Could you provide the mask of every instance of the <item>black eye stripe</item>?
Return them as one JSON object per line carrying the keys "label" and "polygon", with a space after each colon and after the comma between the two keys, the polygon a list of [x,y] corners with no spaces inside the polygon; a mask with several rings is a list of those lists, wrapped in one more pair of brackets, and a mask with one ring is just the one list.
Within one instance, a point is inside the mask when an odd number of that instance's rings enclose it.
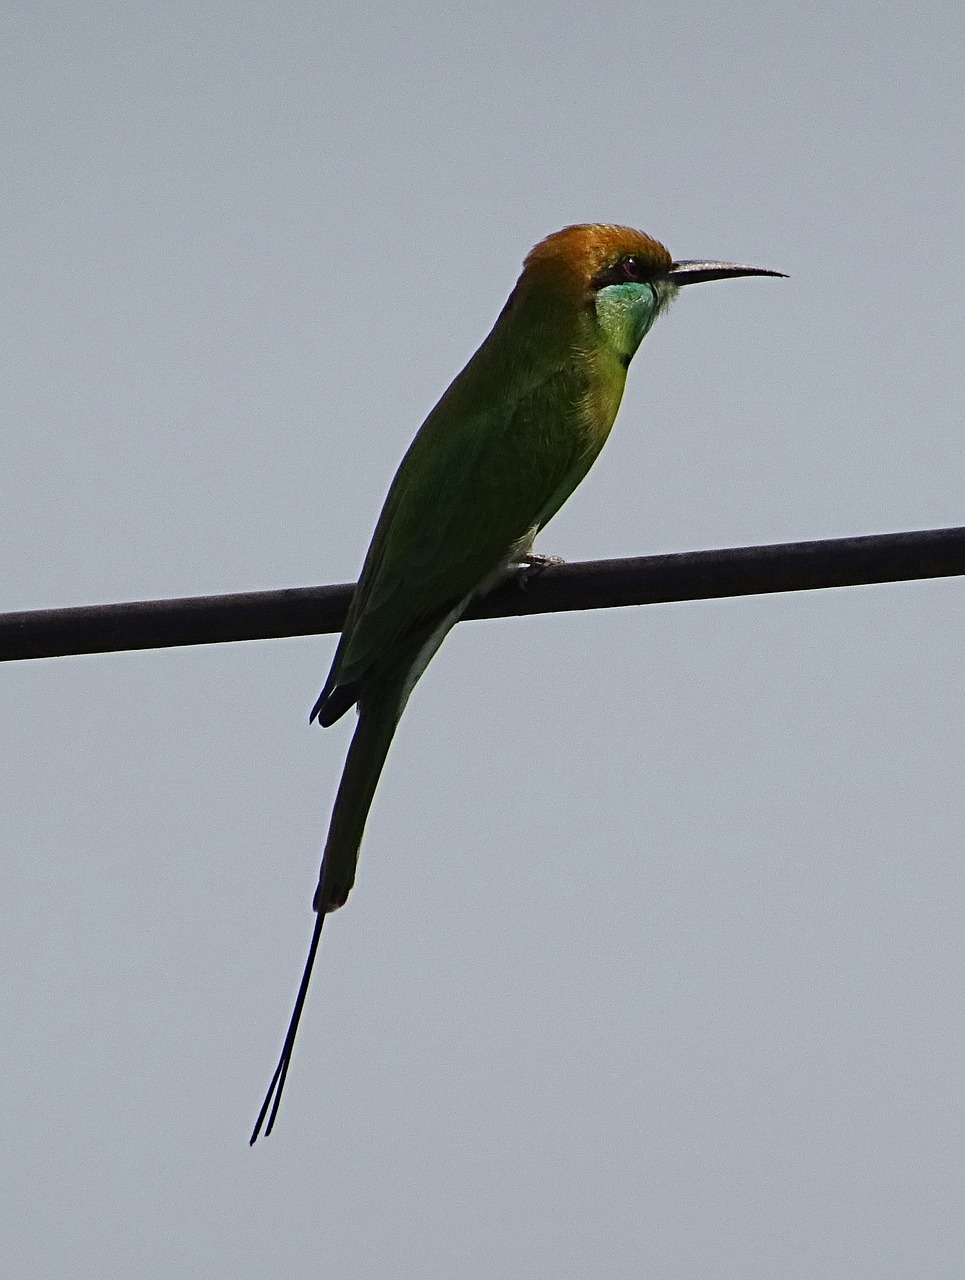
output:
{"label": "black eye stripe", "polygon": [[608,285],[632,282],[637,283],[650,282],[656,274],[652,266],[636,255],[624,255],[615,262],[601,269],[591,281],[593,289],[599,289]]}

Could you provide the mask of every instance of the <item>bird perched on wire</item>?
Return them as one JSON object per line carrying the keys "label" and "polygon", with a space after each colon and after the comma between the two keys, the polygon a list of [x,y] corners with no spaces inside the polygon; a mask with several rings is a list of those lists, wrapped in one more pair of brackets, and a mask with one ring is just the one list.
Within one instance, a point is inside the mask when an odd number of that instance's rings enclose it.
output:
{"label": "bird perched on wire", "polygon": [[607,223],[564,227],[535,246],[490,334],[427,417],[396,473],[377,524],[327,681],[309,717],[327,727],[355,705],[359,716],[335,800],[313,903],[316,919],[308,957],[281,1055],[250,1141],[271,1132],[278,1111],[324,919],[345,902],[353,885],[365,822],[390,744],[408,697],[432,656],[472,599],[488,590],[516,566],[533,564],[532,541],[585,476],[608,437],[621,400],[630,361],[654,321],[683,285],[738,276],[784,274],[751,266],[695,260],[674,262],[664,245],[638,230]]}

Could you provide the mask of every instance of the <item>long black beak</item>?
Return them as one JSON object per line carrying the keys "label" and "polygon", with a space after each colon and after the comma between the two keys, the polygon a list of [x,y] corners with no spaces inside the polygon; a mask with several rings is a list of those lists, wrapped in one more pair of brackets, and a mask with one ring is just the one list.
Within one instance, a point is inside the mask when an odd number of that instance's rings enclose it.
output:
{"label": "long black beak", "polygon": [[747,276],[766,276],[788,278],[785,273],[747,265],[699,260],[682,260],[672,264],[667,277],[673,284],[680,286],[713,280]]}

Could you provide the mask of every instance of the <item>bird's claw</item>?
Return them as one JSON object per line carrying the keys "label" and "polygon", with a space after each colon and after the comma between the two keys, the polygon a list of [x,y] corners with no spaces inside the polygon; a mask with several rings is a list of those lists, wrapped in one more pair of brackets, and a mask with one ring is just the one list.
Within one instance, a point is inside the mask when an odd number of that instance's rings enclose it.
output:
{"label": "bird's claw", "polygon": [[514,567],[519,586],[525,590],[529,581],[540,574],[547,568],[561,565],[566,562],[563,557],[533,553],[529,553],[520,560]]}

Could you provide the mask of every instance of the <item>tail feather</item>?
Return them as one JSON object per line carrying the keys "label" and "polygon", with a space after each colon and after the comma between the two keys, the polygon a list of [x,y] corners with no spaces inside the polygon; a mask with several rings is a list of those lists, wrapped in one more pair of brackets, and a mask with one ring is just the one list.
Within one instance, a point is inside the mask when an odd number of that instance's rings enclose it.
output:
{"label": "tail feather", "polygon": [[362,835],[375,792],[401,711],[397,698],[379,697],[373,701],[366,700],[360,709],[359,721],[349,749],[333,809],[313,907],[320,912],[333,910],[344,904],[354,883]]}
{"label": "tail feather", "polygon": [[381,694],[362,706],[357,727],[350,746],[334,805],[313,904],[317,916],[307,959],[280,1057],[250,1139],[252,1146],[263,1128],[266,1137],[271,1133],[279,1108],[293,1052],[298,1027],[308,988],[326,914],[344,904],[353,885],[364,827],[379,779],[402,709],[403,700],[400,694]]}

